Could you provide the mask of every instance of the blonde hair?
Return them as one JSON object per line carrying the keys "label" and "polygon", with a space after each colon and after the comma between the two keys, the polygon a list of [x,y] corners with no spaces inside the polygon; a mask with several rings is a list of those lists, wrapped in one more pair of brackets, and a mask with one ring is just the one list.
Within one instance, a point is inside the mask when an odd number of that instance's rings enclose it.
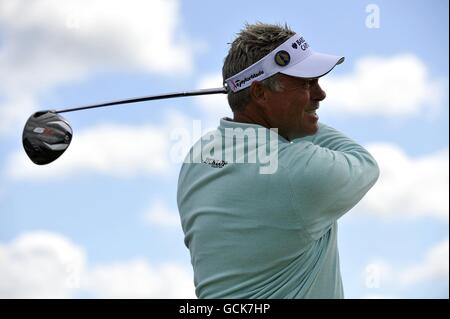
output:
{"label": "blonde hair", "polygon": [[[275,25],[258,22],[254,24],[246,23],[243,29],[238,33],[236,38],[231,44],[228,54],[224,60],[222,71],[223,81],[228,78],[238,73],[258,61],[295,34],[287,25]],[[249,87],[235,93],[230,91],[228,94],[228,102],[233,112],[236,111],[242,111],[250,101]],[[262,81],[269,89],[277,91],[280,89],[276,74]]]}

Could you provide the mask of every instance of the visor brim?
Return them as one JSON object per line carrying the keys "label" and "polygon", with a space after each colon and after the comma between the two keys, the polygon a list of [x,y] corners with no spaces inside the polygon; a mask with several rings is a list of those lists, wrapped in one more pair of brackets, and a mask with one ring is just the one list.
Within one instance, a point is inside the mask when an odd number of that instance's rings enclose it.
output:
{"label": "visor brim", "polygon": [[331,55],[315,52],[314,52],[302,61],[292,66],[287,69],[279,72],[290,76],[305,78],[318,78],[323,76],[330,72],[336,65],[343,63],[345,58],[341,56],[337,56]]}

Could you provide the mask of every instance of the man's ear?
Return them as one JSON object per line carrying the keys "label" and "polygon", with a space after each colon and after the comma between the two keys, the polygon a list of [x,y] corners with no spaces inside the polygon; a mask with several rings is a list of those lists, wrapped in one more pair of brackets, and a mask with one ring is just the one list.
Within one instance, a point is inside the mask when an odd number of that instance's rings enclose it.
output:
{"label": "man's ear", "polygon": [[259,81],[254,81],[249,88],[249,92],[252,102],[253,100],[256,104],[263,105],[266,103],[267,97],[267,88]]}

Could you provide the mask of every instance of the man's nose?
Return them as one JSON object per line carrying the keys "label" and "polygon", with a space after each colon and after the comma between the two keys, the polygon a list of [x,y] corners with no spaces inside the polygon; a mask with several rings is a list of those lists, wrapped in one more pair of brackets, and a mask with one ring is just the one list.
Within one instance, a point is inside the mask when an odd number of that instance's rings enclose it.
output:
{"label": "man's nose", "polygon": [[318,84],[316,85],[315,85],[312,93],[312,99],[316,101],[321,101],[325,99],[326,98],[326,94],[324,90],[323,91],[319,84]]}

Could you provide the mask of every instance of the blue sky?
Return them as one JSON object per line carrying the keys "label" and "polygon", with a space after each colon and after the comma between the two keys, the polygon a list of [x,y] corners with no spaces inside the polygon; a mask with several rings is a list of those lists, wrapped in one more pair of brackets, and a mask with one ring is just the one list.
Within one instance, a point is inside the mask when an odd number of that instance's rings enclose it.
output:
{"label": "blue sky", "polygon": [[[224,96],[176,99],[120,106],[65,114],[74,131],[74,140],[65,155],[45,168],[33,165],[22,150],[21,139],[23,125],[32,112],[48,108],[61,108],[128,97],[219,86],[222,63],[230,43],[245,22],[286,23],[305,37],[316,51],[345,55],[346,61],[321,81],[327,96],[319,112],[321,121],[338,129],[368,148],[378,161],[382,172],[379,182],[358,205],[340,220],[339,240],[345,295],[350,298],[448,298],[448,55],[448,1],[286,1],[282,3],[263,1],[229,1],[220,4],[210,1],[55,1],[26,3],[22,0],[0,2],[0,297],[116,297],[181,298],[194,296],[190,259],[177,218],[176,187],[180,162],[169,155],[175,142],[171,134],[178,128],[192,134],[193,120],[201,120],[202,129],[217,126],[219,117],[231,115]],[[378,9],[379,26],[372,28],[365,22],[375,11],[365,11],[371,3]]]}

